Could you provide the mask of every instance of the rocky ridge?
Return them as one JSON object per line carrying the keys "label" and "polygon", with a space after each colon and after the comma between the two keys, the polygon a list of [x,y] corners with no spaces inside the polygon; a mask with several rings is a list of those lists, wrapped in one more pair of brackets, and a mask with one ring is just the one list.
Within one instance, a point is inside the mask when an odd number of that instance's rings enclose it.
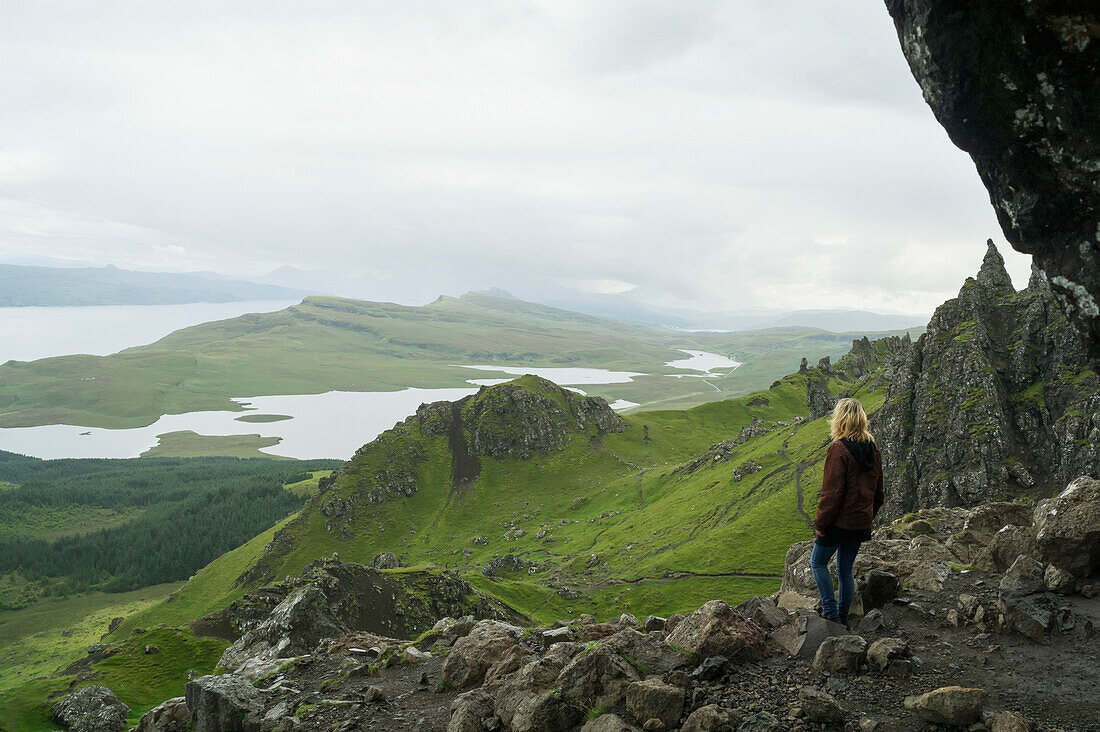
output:
{"label": "rocky ridge", "polygon": [[[318,635],[318,623],[286,624],[278,607],[251,630],[270,629],[262,643],[235,644],[222,660],[230,672],[189,681],[185,693],[146,714],[137,730],[273,730],[446,729],[452,732],[658,730],[922,730],[933,729],[1074,731],[1099,729],[1100,704],[1092,693],[1097,682],[1100,555],[1100,482],[1084,477],[1034,508],[1014,503],[922,511],[877,530],[857,562],[858,591],[851,630],[819,618],[808,568],[807,542],[790,548],[782,589],[771,597],[754,597],[735,608],[714,599],[687,616],[636,618],[628,614],[602,623],[590,615],[564,619],[548,627],[524,627],[505,620],[445,617],[411,641],[340,627]],[[288,649],[277,664],[267,662],[271,646]],[[324,562],[325,572],[340,572],[340,564]]]}
{"label": "rocky ridge", "polygon": [[1038,278],[1046,282],[1089,348],[1095,365],[1100,359],[1100,155],[1100,8],[1086,0],[1045,0],[999,3],[993,13],[985,3],[961,3],[944,0],[886,0],[903,52],[926,101],[955,144],[971,155],[1006,237],[1015,249],[1033,255]]}
{"label": "rocky ridge", "polygon": [[903,341],[881,375],[887,390],[885,404],[872,416],[872,428],[882,449],[884,468],[891,481],[884,515],[892,518],[917,508],[968,506],[1020,496],[1041,497],[1079,475],[1095,475],[1100,469],[1100,377],[1090,369],[1084,347],[1057,304],[1044,278],[1033,276],[1027,289],[1015,292],[997,248],[991,242],[977,278],[968,278],[957,297],[938,307],[922,337],[913,342]]}

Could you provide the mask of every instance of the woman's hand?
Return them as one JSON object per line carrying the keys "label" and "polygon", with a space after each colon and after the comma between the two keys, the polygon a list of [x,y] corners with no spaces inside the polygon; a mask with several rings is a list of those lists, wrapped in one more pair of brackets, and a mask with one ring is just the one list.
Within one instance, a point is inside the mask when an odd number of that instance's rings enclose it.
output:
{"label": "woman's hand", "polygon": [[815,528],[814,530],[815,536],[822,538],[825,538],[825,533],[819,529]]}

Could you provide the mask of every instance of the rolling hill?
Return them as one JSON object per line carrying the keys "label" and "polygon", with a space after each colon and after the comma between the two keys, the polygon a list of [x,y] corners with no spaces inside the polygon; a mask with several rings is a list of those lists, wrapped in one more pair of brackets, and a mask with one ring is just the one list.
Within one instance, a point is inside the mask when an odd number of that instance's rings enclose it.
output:
{"label": "rolling hill", "polygon": [[[759,390],[790,370],[802,355],[840,357],[859,334],[839,334],[807,328],[786,328],[730,334],[679,333],[594,317],[511,299],[471,293],[459,298],[443,297],[428,305],[417,307],[314,296],[278,312],[248,315],[181,329],[154,343],[108,356],[69,356],[0,365],[0,428],[60,423],[113,428],[146,426],[162,415],[202,410],[241,410],[231,397],[318,393],[332,390],[373,391],[462,386],[477,373],[456,364],[490,364],[524,368],[582,366],[644,373],[625,383],[594,386],[589,391],[613,401],[620,398],[651,408],[681,408]],[[732,355],[744,365],[709,378],[669,378],[686,372],[665,365],[684,356],[680,348]]]}

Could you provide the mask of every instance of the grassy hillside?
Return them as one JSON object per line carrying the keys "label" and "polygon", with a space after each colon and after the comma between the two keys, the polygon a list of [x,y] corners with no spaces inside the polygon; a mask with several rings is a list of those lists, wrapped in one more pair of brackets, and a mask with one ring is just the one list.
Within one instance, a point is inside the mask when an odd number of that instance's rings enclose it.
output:
{"label": "grassy hillside", "polygon": [[[450,439],[410,420],[407,433],[385,433],[336,474],[333,488],[323,489],[280,533],[282,538],[265,555],[260,538],[212,562],[169,603],[154,607],[127,624],[179,623],[224,605],[264,579],[294,574],[318,557],[338,552],[344,561],[368,562],[377,551],[394,551],[412,565],[457,569],[471,582],[542,622],[567,612],[595,611],[601,615],[688,610],[714,595],[733,600],[776,589],[787,546],[810,535],[809,518],[815,509],[828,430],[826,419],[809,420],[806,399],[808,374],[791,374],[766,391],[678,411],[653,411],[625,416],[626,430],[616,433],[576,432],[563,448],[523,459],[481,459],[477,479],[456,486]],[[403,465],[415,465],[416,493],[377,505],[372,502],[376,470],[398,470]],[[829,389],[854,393],[873,411],[881,402],[884,391],[876,373],[859,380],[842,371],[828,378]],[[479,570],[495,557],[512,553],[535,569],[486,579]],[[325,506],[336,499],[357,507],[338,520],[325,513]],[[756,418],[768,431],[738,444],[736,438]],[[536,393],[543,388],[532,376],[515,381]],[[694,460],[725,439],[727,443],[689,469]],[[746,470],[750,460],[760,467],[755,473]]]}
{"label": "grassy hillside", "polygon": [[[69,356],[0,365],[0,428],[61,423],[117,428],[149,425],[162,415],[201,410],[241,410],[231,397],[317,393],[330,390],[369,391],[464,386],[467,379],[492,377],[496,374],[457,368],[456,363],[546,367],[585,366],[647,373],[630,383],[586,388],[612,401],[621,397],[649,408],[680,408],[766,388],[773,380],[795,367],[801,357],[837,357],[848,350],[854,335],[794,328],[735,334],[686,334],[623,323],[504,298],[470,294],[417,307],[316,296],[276,313],[252,314],[182,329],[152,344],[107,356]],[[684,357],[681,348],[729,354],[745,364],[721,379],[673,378],[665,362]]]}

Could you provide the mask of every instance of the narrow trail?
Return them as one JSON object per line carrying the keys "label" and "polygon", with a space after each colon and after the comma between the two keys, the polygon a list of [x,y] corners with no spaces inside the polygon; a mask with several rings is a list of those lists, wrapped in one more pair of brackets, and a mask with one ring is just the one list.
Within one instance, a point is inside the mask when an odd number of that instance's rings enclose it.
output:
{"label": "narrow trail", "polygon": [[639,504],[642,509],[646,506],[641,485],[643,477],[650,468],[644,468],[622,458],[608,450],[606,453],[625,466],[629,467],[638,471],[637,476],[637,489]]}
{"label": "narrow trail", "polygon": [[804,511],[804,498],[801,483],[801,476],[803,471],[817,461],[803,461],[796,464],[791,460],[787,453],[788,444],[791,438],[797,433],[801,426],[800,424],[788,435],[784,441],[783,446],[777,453],[787,461],[789,467],[795,468],[795,482],[797,501],[797,510],[806,522],[808,527],[813,528],[813,522]]}
{"label": "narrow trail", "polygon": [[693,578],[718,579],[723,578],[746,579],[782,579],[782,575],[776,575],[756,573],[698,573],[687,571],[677,571],[668,575],[659,577],[644,577],[632,580],[611,579],[586,586],[586,590],[594,590],[623,585],[635,585],[647,582],[671,582],[686,578]]}

